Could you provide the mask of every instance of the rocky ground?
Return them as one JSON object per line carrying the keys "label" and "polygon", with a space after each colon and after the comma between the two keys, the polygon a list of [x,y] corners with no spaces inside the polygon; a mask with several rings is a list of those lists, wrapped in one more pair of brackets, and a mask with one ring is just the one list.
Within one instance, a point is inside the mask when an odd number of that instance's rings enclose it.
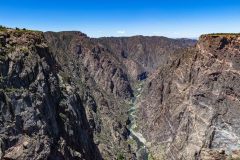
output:
{"label": "rocky ground", "polygon": [[[105,38],[93,39],[80,32],[41,32],[0,27],[0,159],[84,159],[88,160],[99,159],[142,159],[137,142],[141,142],[148,152],[147,159],[236,159],[239,154],[240,137],[239,124],[239,110],[240,52],[240,35],[202,35],[197,45],[195,40],[181,39],[170,39],[163,37],[145,37],[141,36],[118,38]],[[134,108],[134,113],[128,111]],[[132,138],[134,134],[139,136]]]}

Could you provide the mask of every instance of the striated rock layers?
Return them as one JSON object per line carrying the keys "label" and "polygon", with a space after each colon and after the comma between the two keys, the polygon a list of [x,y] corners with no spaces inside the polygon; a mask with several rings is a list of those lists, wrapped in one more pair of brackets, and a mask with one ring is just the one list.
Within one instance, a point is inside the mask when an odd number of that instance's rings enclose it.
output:
{"label": "striated rock layers", "polygon": [[94,40],[103,44],[122,61],[124,66],[125,66],[127,71],[132,79],[137,80],[143,80],[147,78],[149,74],[155,70],[159,65],[165,64],[167,59],[170,54],[179,49],[189,47],[195,45],[196,41],[188,39],[171,39],[164,37],[153,37],[137,36],[132,37],[124,37],[114,38],[116,37],[94,39]]}
{"label": "striated rock layers", "polygon": [[[0,28],[0,136],[0,155],[1,159],[85,159],[89,160],[98,159],[135,159],[135,150],[129,140],[130,131],[128,129],[129,122],[128,111],[130,106],[129,103],[134,96],[134,89],[133,85],[135,82],[127,67],[117,53],[95,39],[91,39],[84,34],[79,32],[61,32],[57,33],[51,32],[44,33],[35,31],[14,29]],[[181,45],[184,46],[185,42]]]}
{"label": "striated rock layers", "polygon": [[143,90],[142,96],[138,101],[139,110],[138,115],[141,131],[147,140],[147,144],[154,159],[202,159],[206,160],[225,159],[235,159],[239,158],[240,140],[240,87],[239,83],[240,79],[240,35],[223,35],[204,35],[200,37],[198,44],[194,48],[184,49],[173,54],[167,64],[158,68],[147,81]]}
{"label": "striated rock layers", "polygon": [[0,33],[1,46],[0,73],[0,127],[0,155],[2,159],[92,159],[101,159],[101,155],[93,140],[93,131],[87,119],[84,103],[77,90],[72,90],[67,84],[62,82],[59,73],[59,66],[53,56],[50,52],[46,41],[41,33],[29,31],[8,30]]}
{"label": "striated rock layers", "polygon": [[[145,37],[141,36],[118,38],[105,38],[93,39],[80,32],[41,32],[15,29],[0,28],[0,158],[5,160],[22,159],[83,159],[90,160],[113,159],[136,159],[137,141],[131,138],[130,126],[134,125],[134,132],[143,137],[149,159],[230,159],[238,158],[240,141],[239,119],[240,81],[240,35],[203,35],[195,46],[195,40],[179,39],[170,39],[162,37]],[[134,124],[128,115],[134,100]]]}

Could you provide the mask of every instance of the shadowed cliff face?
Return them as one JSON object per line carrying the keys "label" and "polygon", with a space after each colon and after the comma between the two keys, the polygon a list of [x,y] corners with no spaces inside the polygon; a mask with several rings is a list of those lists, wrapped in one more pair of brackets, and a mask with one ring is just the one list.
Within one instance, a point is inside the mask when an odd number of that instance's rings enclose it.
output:
{"label": "shadowed cliff face", "polygon": [[94,134],[94,140],[104,158],[109,159],[116,157],[120,154],[122,154],[127,157],[132,157],[132,151],[128,149],[127,139],[129,134],[126,124],[128,107],[126,102],[132,98],[133,94],[126,72],[122,67],[122,63],[103,46],[94,43],[86,36],[78,32],[61,32],[57,33],[49,32],[44,34],[53,53],[57,61],[60,65],[60,70],[59,74],[62,80],[68,85],[70,89],[77,89],[82,100],[87,114],[87,119]]}
{"label": "shadowed cliff face", "polygon": [[12,30],[10,29],[0,33],[1,48],[0,71],[0,126],[0,155],[1,159],[101,159],[101,156],[93,140],[93,135],[88,121],[86,117],[86,112],[84,108],[82,100],[76,90],[68,90],[66,85],[61,82],[58,77],[58,65],[48,47],[47,43],[44,38],[42,33],[19,30]]}
{"label": "shadowed cliff face", "polygon": [[239,96],[240,90],[239,86],[240,74],[239,61],[240,56],[239,43],[239,36],[233,35],[202,35],[196,47],[196,48],[182,50],[177,53],[171,55],[171,60],[165,65],[160,67],[147,81],[141,97],[138,102],[139,111],[138,114],[141,130],[147,140],[147,144],[151,152],[156,159],[220,159],[235,158],[239,156],[240,135],[239,124],[239,116],[240,112],[239,107]]}
{"label": "shadowed cliff face", "polygon": [[129,75],[135,82],[137,79],[142,80],[144,79],[160,65],[165,64],[170,54],[179,49],[182,48],[193,46],[196,44],[196,40],[184,39],[171,39],[164,37],[153,37],[136,36],[132,37],[126,37],[114,38],[116,37],[93,39],[96,41],[108,47],[111,52],[115,55],[121,60]]}

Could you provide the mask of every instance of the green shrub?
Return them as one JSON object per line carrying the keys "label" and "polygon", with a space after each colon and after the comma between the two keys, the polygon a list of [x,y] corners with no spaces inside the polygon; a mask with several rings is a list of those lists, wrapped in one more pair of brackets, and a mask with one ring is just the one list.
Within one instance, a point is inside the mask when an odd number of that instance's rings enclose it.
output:
{"label": "green shrub", "polygon": [[119,153],[117,157],[117,160],[124,160],[125,159],[122,153]]}
{"label": "green shrub", "polygon": [[0,60],[4,60],[3,61],[7,58],[3,55],[0,55]]}
{"label": "green shrub", "polygon": [[26,53],[30,50],[25,46],[24,45],[21,49],[20,47],[20,51]]}
{"label": "green shrub", "polygon": [[7,29],[7,28],[1,25],[0,26],[0,31],[6,31]]}
{"label": "green shrub", "polygon": [[233,35],[231,36],[236,36],[240,35],[240,33],[209,33],[211,34],[207,34],[205,35],[216,36],[228,36]]}

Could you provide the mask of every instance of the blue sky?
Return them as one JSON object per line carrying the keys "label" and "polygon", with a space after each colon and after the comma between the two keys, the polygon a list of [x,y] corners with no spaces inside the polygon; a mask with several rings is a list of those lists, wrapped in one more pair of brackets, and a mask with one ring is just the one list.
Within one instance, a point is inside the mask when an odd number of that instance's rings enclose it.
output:
{"label": "blue sky", "polygon": [[11,27],[18,27],[46,31],[80,30],[91,37],[112,36],[152,35],[165,36],[174,38],[187,37],[197,37],[201,34],[205,33],[222,32],[240,32],[240,0],[163,0],[120,0],[47,0],[2,0],[0,6],[0,24]]}

